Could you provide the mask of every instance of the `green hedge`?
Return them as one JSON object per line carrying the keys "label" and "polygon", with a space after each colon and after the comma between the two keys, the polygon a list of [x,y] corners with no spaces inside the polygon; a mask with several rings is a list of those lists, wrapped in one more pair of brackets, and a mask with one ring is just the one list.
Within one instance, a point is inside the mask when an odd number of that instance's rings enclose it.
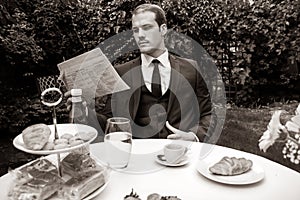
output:
{"label": "green hedge", "polygon": [[[253,101],[252,97],[257,98],[258,93],[254,93],[262,85],[269,85],[273,86],[280,85],[289,86],[292,80],[298,79],[298,73],[292,75],[285,73],[293,64],[297,67],[300,59],[299,52],[299,6],[297,1],[288,0],[284,1],[262,0],[255,0],[253,6],[240,0],[222,1],[197,0],[199,1],[187,0],[135,1],[136,0],[93,1],[83,0],[79,1],[73,0],[66,1],[40,0],[2,0],[2,9],[0,17],[1,27],[0,34],[1,68],[11,70],[2,70],[4,72],[12,71],[11,77],[22,76],[27,73],[36,76],[58,73],[56,64],[94,48],[108,38],[131,28],[131,16],[130,11],[139,4],[147,2],[159,3],[167,13],[169,28],[189,36],[201,44],[203,44],[213,58],[217,60],[223,54],[234,60],[231,67],[239,69],[243,68],[251,70],[243,92],[239,93],[238,103],[245,104]],[[126,45],[133,45],[134,40],[119,41],[105,48],[104,52],[111,52],[110,49],[122,49]],[[237,74],[231,69],[220,69],[225,80]],[[234,42],[238,48],[238,52],[233,52],[228,44]]]}

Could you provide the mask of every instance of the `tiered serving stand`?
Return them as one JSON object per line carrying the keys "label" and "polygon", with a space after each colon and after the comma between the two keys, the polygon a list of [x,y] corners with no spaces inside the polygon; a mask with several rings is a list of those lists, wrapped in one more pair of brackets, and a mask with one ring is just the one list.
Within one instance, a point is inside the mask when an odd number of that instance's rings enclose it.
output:
{"label": "tiered serving stand", "polygon": [[[93,133],[93,137],[91,137],[88,141],[84,141],[84,143],[74,146],[61,149],[47,150],[34,150],[28,149],[25,145],[22,137],[22,133],[15,137],[13,141],[13,145],[18,149],[25,152],[38,155],[42,155],[55,154],[57,155],[57,164],[58,174],[62,177],[61,167],[60,164],[61,158],[61,154],[72,151],[76,149],[87,147],[97,136],[97,130],[91,126],[80,124],[70,124],[72,123],[64,124],[57,124],[56,111],[56,106],[62,101],[63,95],[61,91],[57,88],[48,88],[41,93],[41,102],[45,105],[53,109],[52,113],[53,117],[53,125],[48,125],[51,131],[51,135],[50,136],[49,141],[53,141],[56,139],[60,138],[61,135],[68,133],[74,135],[79,132],[86,132]],[[46,99],[46,94],[56,92],[59,94],[59,98],[55,101],[51,102]]]}

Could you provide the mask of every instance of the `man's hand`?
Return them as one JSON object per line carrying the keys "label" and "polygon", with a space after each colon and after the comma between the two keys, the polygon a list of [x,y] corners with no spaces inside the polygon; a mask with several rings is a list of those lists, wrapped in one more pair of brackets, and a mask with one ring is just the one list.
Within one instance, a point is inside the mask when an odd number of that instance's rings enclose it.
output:
{"label": "man's hand", "polygon": [[64,97],[67,98],[66,104],[68,112],[69,111],[70,111],[72,106],[72,102],[71,97],[72,99],[71,95],[71,91],[70,90],[68,91],[65,93],[64,92]]}
{"label": "man's hand", "polygon": [[168,120],[166,123],[166,127],[171,131],[175,134],[172,134],[170,135],[166,138],[171,139],[183,140],[190,141],[196,141],[198,142],[199,140],[196,135],[192,132],[188,132],[182,131],[178,129],[177,129],[169,124]]}
{"label": "man's hand", "polygon": [[[70,90],[68,91],[65,93],[64,92],[64,97],[67,98],[66,104],[68,112],[69,111],[71,111],[72,105],[72,99],[71,92]],[[82,103],[86,109],[86,113],[87,111],[87,103],[88,102],[84,101]]]}

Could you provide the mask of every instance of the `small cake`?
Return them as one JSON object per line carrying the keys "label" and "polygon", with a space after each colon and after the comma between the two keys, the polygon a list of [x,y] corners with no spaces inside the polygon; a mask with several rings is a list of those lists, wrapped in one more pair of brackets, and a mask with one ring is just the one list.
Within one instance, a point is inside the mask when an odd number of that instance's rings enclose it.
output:
{"label": "small cake", "polygon": [[62,138],[58,138],[60,139],[55,139],[54,142],[55,145],[60,144],[68,144],[68,139]]}
{"label": "small cake", "polygon": [[54,142],[49,141],[44,145],[43,150],[53,150],[55,145]]}
{"label": "small cake", "polygon": [[53,149],[57,150],[60,149],[68,148],[69,146],[69,144],[67,143],[62,143],[58,144],[55,144],[53,148]]}
{"label": "small cake", "polygon": [[96,161],[92,158],[91,158],[89,154],[82,154],[76,151],[74,151],[70,153],[61,161],[61,164],[62,172],[67,174],[71,176],[87,171],[88,171],[100,168],[99,167],[96,163]]}
{"label": "small cake", "polygon": [[68,140],[73,137],[73,135],[69,133],[64,133],[63,136],[62,134],[60,138],[63,139],[67,139]]}
{"label": "small cake", "polygon": [[99,188],[105,184],[105,178],[103,174],[103,170],[92,170],[84,172],[83,172],[74,176],[70,179],[64,184],[62,190],[60,191],[61,195],[65,198],[62,199],[82,199]]}
{"label": "small cake", "polygon": [[35,200],[42,199],[46,199],[52,195],[59,190],[63,183],[63,179],[58,176],[56,167],[53,163],[46,159],[42,158],[36,160],[29,164],[21,168],[15,170],[11,172],[14,178],[9,190],[8,195],[9,199],[37,199]]}
{"label": "small cake", "polygon": [[95,135],[93,132],[79,132],[74,135],[77,136],[81,139],[85,141],[88,141],[92,139]]}

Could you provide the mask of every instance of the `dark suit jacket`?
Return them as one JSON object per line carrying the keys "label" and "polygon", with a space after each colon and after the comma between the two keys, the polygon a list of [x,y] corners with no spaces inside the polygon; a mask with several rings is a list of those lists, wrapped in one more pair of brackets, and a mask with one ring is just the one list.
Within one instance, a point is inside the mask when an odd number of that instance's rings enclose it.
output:
{"label": "dark suit jacket", "polygon": [[[175,56],[170,54],[170,63],[172,68],[171,73],[171,77],[169,89],[171,91],[166,112],[167,112],[167,120],[171,125],[184,131],[191,131],[195,133],[202,142],[210,125],[211,109],[211,105],[210,96],[206,85],[201,75],[197,70],[199,66],[197,65],[196,61]],[[129,62],[115,67],[116,70],[122,78],[130,87],[130,89],[125,91],[114,94],[106,100],[105,107],[98,114],[98,120],[103,128],[105,127],[106,119],[112,116],[122,116],[134,120],[136,116],[140,100],[141,88],[144,84],[141,71],[141,60],[140,57]]]}

